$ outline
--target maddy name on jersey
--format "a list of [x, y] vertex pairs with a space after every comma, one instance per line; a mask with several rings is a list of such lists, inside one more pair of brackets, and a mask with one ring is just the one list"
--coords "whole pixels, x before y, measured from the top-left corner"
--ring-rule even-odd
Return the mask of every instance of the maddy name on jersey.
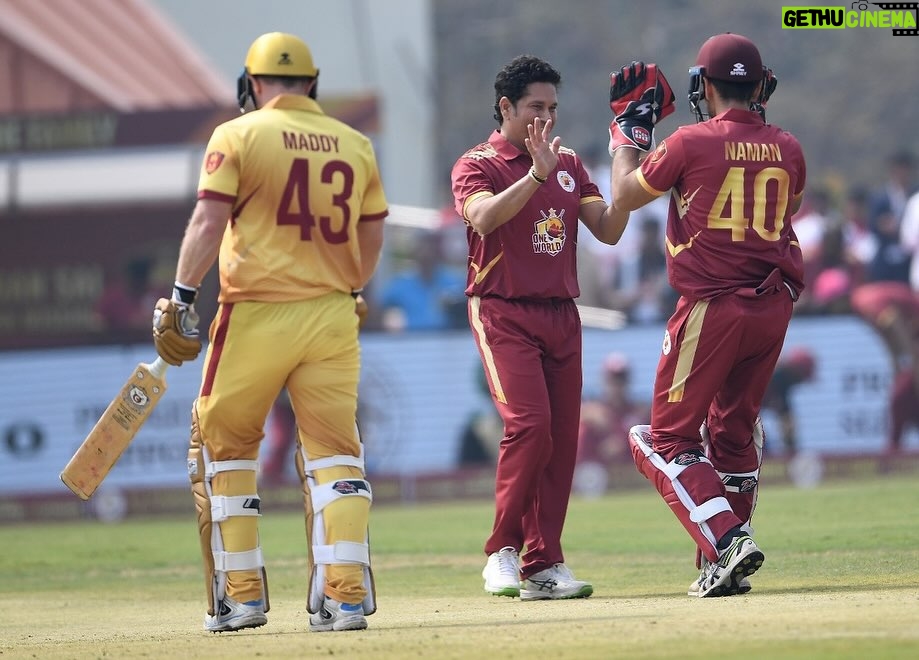
[[534, 232], [532, 236], [533, 247], [535, 254], [548, 254], [554, 256], [561, 252], [564, 246], [566, 238], [566, 228], [563, 218], [565, 210], [558, 212], [551, 207], [548, 212], [540, 211], [541, 218], [534, 223]]
[[283, 131], [283, 144], [285, 149], [292, 150], [320, 152], [339, 152], [339, 140], [338, 136], [323, 134], [307, 133]]

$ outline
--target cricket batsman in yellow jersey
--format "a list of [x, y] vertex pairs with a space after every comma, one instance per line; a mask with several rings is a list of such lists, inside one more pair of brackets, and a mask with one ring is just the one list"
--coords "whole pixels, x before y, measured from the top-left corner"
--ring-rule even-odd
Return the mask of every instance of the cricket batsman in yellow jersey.
[[269, 606], [265, 566], [258, 535], [257, 459], [269, 410], [283, 387], [288, 390], [298, 426], [297, 468], [303, 484], [309, 551], [310, 586], [307, 607], [313, 632], [366, 629], [366, 617], [376, 609], [368, 542], [371, 487], [365, 478], [362, 449], [355, 422], [360, 362], [356, 298], [378, 264], [388, 209], [373, 148], [367, 136], [324, 114], [316, 99], [317, 70], [307, 44], [291, 34], [271, 33], [260, 36], [250, 47], [238, 86], [242, 116], [218, 126], [210, 139], [200, 175], [197, 202], [181, 243], [173, 298], [158, 300], [154, 314], [154, 339], [159, 355], [175, 366], [194, 359], [200, 350], [194, 301], [198, 287], [219, 256], [219, 307], [210, 328], [200, 393], [193, 407], [188, 467], [197, 512], [208, 600], [204, 629], [217, 633], [265, 625]]

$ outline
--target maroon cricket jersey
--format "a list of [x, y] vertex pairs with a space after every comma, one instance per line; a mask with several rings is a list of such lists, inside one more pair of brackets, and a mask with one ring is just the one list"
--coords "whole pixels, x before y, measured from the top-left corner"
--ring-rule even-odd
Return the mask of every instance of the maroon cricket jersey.
[[802, 149], [796, 138], [782, 129], [766, 124], [757, 112], [731, 109], [705, 122], [681, 127], [661, 142], [637, 172], [640, 183], [652, 194], [660, 195], [672, 190], [666, 237], [668, 276], [675, 291], [691, 300], [707, 300], [739, 289], [758, 286], [774, 268], [779, 268], [785, 281], [799, 293], [803, 290], [803, 257], [791, 224], [792, 201], [804, 192], [806, 169]]
[[[481, 236], [467, 224], [469, 255], [466, 295], [495, 296], [507, 299], [572, 299], [580, 295], [577, 279], [576, 252], [579, 211], [582, 204], [603, 200], [598, 188], [590, 179], [582, 163], [573, 150], [561, 147], [557, 166], [516, 216], [486, 236]], [[531, 156], [510, 144], [496, 129], [487, 141], [471, 149], [458, 159], [452, 170], [452, 185], [456, 210], [465, 220], [469, 203], [484, 196], [495, 196], [526, 175], [532, 164]]]

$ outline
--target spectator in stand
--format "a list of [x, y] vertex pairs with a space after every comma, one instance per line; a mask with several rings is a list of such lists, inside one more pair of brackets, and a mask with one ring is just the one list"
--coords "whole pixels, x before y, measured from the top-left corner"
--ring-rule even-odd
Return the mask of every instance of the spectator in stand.
[[382, 308], [384, 329], [392, 331], [439, 330], [466, 326], [465, 274], [445, 264], [441, 233], [432, 229], [419, 232], [414, 252], [414, 268], [397, 274], [383, 288], [379, 297], [379, 304]]
[[813, 282], [822, 265], [822, 251], [824, 236], [831, 224], [831, 202], [829, 192], [824, 187], [817, 187], [805, 195], [801, 211], [792, 218], [792, 224], [799, 243], [804, 261], [805, 275], [805, 291]]
[[[776, 367], [762, 403], [762, 409], [771, 411], [777, 415], [780, 427], [782, 446], [786, 455], [793, 456], [797, 450], [797, 427], [795, 414], [791, 399], [792, 393], [799, 385], [814, 381], [817, 363], [810, 350], [804, 347], [795, 347], [789, 351], [787, 355], [781, 357]], [[770, 444], [767, 437], [766, 450], [771, 451], [774, 446]]]
[[[625, 232], [615, 247], [602, 242], [590, 232], [579, 232], [577, 240], [577, 271], [580, 290], [579, 304], [596, 307], [607, 308], [611, 307], [610, 284], [613, 279], [613, 273], [622, 255], [635, 251], [631, 232]], [[602, 197], [607, 203], [611, 199], [610, 180], [611, 161], [604, 144], [592, 143], [577, 153], [583, 153], [583, 164], [591, 179], [595, 182]]]
[[851, 187], [847, 193], [841, 216], [841, 226], [843, 237], [845, 259], [854, 287], [863, 283], [867, 280], [870, 265], [877, 251], [877, 239], [869, 229], [868, 194], [867, 189], [860, 187]]
[[493, 466], [497, 465], [497, 458], [501, 441], [504, 435], [503, 421], [497, 411], [491, 398], [488, 382], [484, 371], [477, 363], [475, 371], [475, 378], [478, 391], [483, 395], [483, 406], [471, 414], [464, 425], [461, 434], [457, 461], [460, 467], [470, 467]]
[[919, 192], [915, 192], [909, 199], [905, 208], [900, 229], [900, 242], [903, 249], [909, 256], [911, 264], [909, 275], [909, 283], [913, 291], [919, 292], [919, 258], [915, 257], [919, 249]]
[[[600, 494], [606, 490], [609, 466], [620, 461], [631, 462], [631, 455], [627, 439], [630, 427], [645, 422], [650, 416], [650, 401], [638, 401], [630, 390], [632, 368], [628, 357], [622, 353], [614, 352], [607, 355], [602, 364], [602, 392], [599, 396], [586, 398], [582, 406], [578, 438], [578, 447], [575, 482], [579, 494]], [[583, 492], [579, 486], [589, 484], [590, 493]]]
[[835, 266], [821, 271], [817, 276], [811, 287], [811, 291], [806, 308], [810, 313], [821, 314], [843, 314], [850, 312], [850, 303], [849, 298], [852, 288], [850, 273], [843, 267]]
[[662, 230], [663, 220], [652, 215], [645, 215], [642, 220], [634, 259], [620, 261], [616, 270], [613, 285], [615, 293], [614, 307], [626, 313], [631, 323], [640, 324], [661, 322], [668, 317], [673, 310], [677, 299], [667, 279], [665, 248], [665, 241]]
[[812, 279], [806, 282], [805, 294], [800, 301], [803, 305], [802, 311], [820, 314], [840, 314], [849, 312], [849, 296], [852, 286], [852, 278], [846, 257], [842, 227], [836, 222], [832, 222], [825, 227], [818, 252], [819, 256], [812, 265], [812, 269], [809, 275]]
[[888, 161], [888, 178], [884, 186], [873, 195], [869, 203], [869, 228], [877, 241], [877, 250], [869, 269], [868, 281], [888, 281], [909, 282], [910, 254], [900, 242], [900, 228], [907, 201], [915, 191], [915, 158], [909, 151], [900, 151], [893, 154]]

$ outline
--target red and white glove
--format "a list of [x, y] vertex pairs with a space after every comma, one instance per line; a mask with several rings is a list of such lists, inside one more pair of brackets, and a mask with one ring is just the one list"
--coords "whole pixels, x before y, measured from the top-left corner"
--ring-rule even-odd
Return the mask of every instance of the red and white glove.
[[669, 83], [655, 64], [647, 64], [635, 61], [610, 75], [610, 105], [614, 118], [610, 125], [609, 153], [612, 157], [614, 151], [620, 147], [636, 148], [644, 152], [650, 151], [654, 145], [653, 129], [657, 123], [675, 110], [675, 97]]

